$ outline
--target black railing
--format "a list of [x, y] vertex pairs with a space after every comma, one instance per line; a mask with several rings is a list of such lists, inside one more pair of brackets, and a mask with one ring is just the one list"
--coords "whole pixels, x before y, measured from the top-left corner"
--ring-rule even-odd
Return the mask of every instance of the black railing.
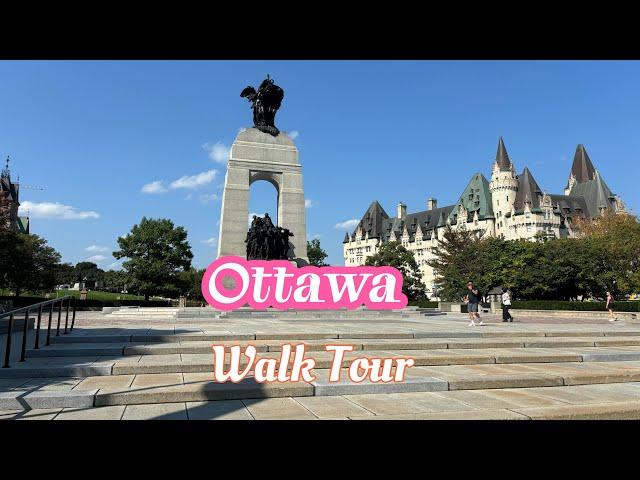
[[[56, 336], [60, 336], [61, 319], [62, 311], [66, 304], [65, 322], [63, 334], [69, 334], [74, 328], [76, 312], [75, 297], [69, 296], [65, 296], [60, 298], [42, 302], [3, 313], [0, 313], [0, 320], [8, 318], [7, 338], [3, 368], [10, 368], [11, 340], [14, 318], [24, 313], [24, 320], [20, 362], [24, 362], [26, 357], [26, 351], [29, 316], [30, 312], [37, 312], [37, 319], [34, 328], [36, 332], [34, 345], [34, 349], [39, 349], [40, 345], [40, 335], [41, 321], [44, 307], [49, 306], [49, 315], [47, 329], [46, 346], [50, 345], [52, 319], [55, 305], [57, 305], [57, 317]], [[72, 317], [70, 327], [69, 324], [69, 314], [72, 307]]]

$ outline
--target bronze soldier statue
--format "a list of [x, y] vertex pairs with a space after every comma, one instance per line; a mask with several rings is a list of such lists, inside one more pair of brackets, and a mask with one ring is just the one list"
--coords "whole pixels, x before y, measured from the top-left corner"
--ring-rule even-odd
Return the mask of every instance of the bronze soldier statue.
[[289, 229], [275, 226], [267, 212], [263, 218], [254, 215], [252, 221], [251, 225], [245, 239], [246, 244], [246, 258], [249, 260], [259, 259], [263, 260], [288, 259], [290, 247], [289, 242], [289, 237], [293, 236]]

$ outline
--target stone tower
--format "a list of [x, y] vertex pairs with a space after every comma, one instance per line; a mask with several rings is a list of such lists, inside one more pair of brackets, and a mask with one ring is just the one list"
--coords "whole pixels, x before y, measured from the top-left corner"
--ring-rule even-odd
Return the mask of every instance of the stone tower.
[[491, 180], [489, 186], [492, 197], [492, 205], [495, 218], [495, 235], [506, 237], [508, 229], [505, 214], [511, 211], [516, 195], [518, 188], [518, 180], [516, 176], [514, 167], [508, 156], [502, 137], [500, 137], [495, 161], [493, 165]]

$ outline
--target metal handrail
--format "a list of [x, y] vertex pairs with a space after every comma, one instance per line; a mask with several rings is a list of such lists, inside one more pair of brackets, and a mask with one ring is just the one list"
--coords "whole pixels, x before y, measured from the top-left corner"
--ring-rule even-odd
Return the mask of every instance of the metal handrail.
[[[43, 307], [49, 305], [49, 316], [47, 329], [46, 346], [50, 346], [51, 329], [51, 325], [53, 314], [55, 304], [59, 304], [56, 332], [56, 336], [60, 336], [60, 327], [62, 310], [66, 301], [66, 310], [64, 330], [63, 334], [68, 334], [73, 330], [75, 322], [76, 310], [76, 301], [74, 296], [66, 296], [59, 298], [50, 300], [19, 308], [8, 312], [0, 313], [0, 320], [4, 318], [9, 318], [7, 333], [7, 339], [4, 362], [2, 368], [10, 368], [11, 339], [14, 317], [24, 312], [24, 321], [21, 351], [20, 362], [24, 362], [26, 358], [26, 344], [28, 329], [29, 312], [37, 310], [38, 314], [36, 328], [36, 333], [34, 345], [34, 349], [39, 349], [40, 345], [40, 332]], [[69, 327], [69, 311], [71, 306], [72, 308], [72, 317], [71, 324]]]

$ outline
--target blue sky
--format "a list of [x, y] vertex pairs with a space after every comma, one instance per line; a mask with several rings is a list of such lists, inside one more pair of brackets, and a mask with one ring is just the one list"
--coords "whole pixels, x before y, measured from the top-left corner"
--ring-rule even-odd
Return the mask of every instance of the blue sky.
[[[93, 257], [102, 268], [116, 267], [111, 253], [117, 246], [116, 240], [143, 217], [168, 218], [187, 229], [198, 268], [215, 260], [226, 151], [241, 128], [252, 126], [248, 102], [238, 96], [245, 85], [257, 85], [268, 72], [286, 92], [275, 122], [282, 131], [296, 132], [306, 191], [308, 238], [319, 237], [331, 264], [343, 264], [341, 243], [346, 229], [338, 225], [360, 218], [370, 202], [377, 199], [392, 216], [399, 201], [407, 203], [409, 212], [423, 210], [430, 195], [441, 205], [454, 203], [475, 171], [489, 177], [498, 139], [502, 135], [518, 172], [527, 165], [544, 191], [562, 193], [577, 143], [584, 143], [590, 156], [612, 190], [636, 213], [640, 200], [637, 184], [640, 149], [640, 62], [445, 61], [100, 61], [66, 62], [0, 61], [0, 156], [11, 156], [12, 177], [45, 190], [22, 189], [20, 201], [30, 207], [32, 233], [42, 236], [61, 253], [64, 261], [75, 263]], [[252, 185], [250, 212], [275, 212], [275, 189], [264, 181]]]

